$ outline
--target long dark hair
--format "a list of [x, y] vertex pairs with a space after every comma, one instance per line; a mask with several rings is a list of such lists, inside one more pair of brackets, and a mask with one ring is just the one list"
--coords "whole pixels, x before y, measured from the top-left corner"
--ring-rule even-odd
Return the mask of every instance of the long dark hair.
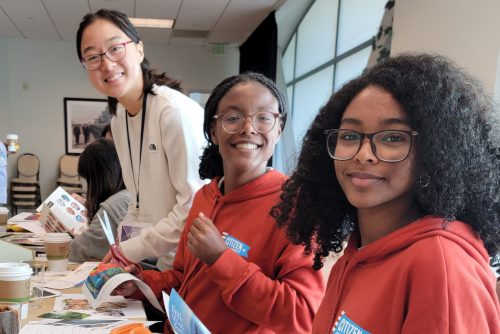
[[448, 60], [439, 56], [420, 54], [397, 56], [375, 66], [341, 88], [322, 108], [305, 135], [297, 167], [285, 185], [280, 204], [273, 209], [273, 214], [280, 226], [287, 226], [287, 234], [294, 243], [305, 245], [307, 253], [315, 253], [313, 268], [318, 269], [322, 267], [322, 260], [331, 251], [339, 253], [343, 248], [342, 243], [357, 226], [357, 210], [349, 203], [336, 178], [333, 163], [326, 150], [325, 130], [339, 128], [342, 117], [348, 105], [367, 86], [377, 86], [390, 93], [410, 117], [411, 128], [420, 134], [416, 137], [416, 171], [428, 179], [428, 184], [425, 188], [415, 184], [414, 188], [419, 208], [423, 213], [442, 217], [447, 220], [457, 219], [469, 225], [478, 233], [490, 255], [494, 255], [500, 242], [500, 165], [490, 148], [490, 126], [487, 121], [494, 109], [490, 98], [484, 91], [480, 83]]
[[[96, 12], [87, 14], [83, 18], [78, 29], [76, 39], [76, 44], [78, 59], [82, 59], [81, 45], [83, 33], [87, 26], [100, 19], [106, 20], [112, 23], [127, 35], [130, 39], [136, 43], [141, 41], [137, 31], [127, 16], [119, 11], [106, 9], [101, 9]], [[149, 61], [144, 57], [141, 66], [144, 84], [144, 92], [146, 92], [154, 95], [152, 88], [153, 84], [160, 85], [164, 85], [176, 90], [180, 91], [182, 90], [180, 81], [170, 77], [165, 72], [161, 73], [157, 73], [155, 69], [149, 69]], [[113, 97], [108, 97], [109, 112], [113, 115], [116, 115], [117, 99]]]
[[92, 219], [97, 212], [99, 208], [100, 203], [121, 190], [125, 189], [120, 165], [117, 153], [113, 141], [107, 138], [99, 138], [88, 145], [80, 156], [78, 166], [78, 174], [87, 181], [87, 186], [86, 207], [89, 219]]
[[225, 79], [216, 86], [209, 97], [205, 106], [204, 119], [204, 134], [209, 144], [204, 149], [199, 168], [199, 174], [202, 179], [211, 179], [219, 176], [223, 176], [223, 167], [222, 158], [219, 153], [218, 146], [214, 144], [211, 138], [211, 127], [214, 121], [213, 115], [216, 115], [219, 102], [231, 88], [240, 83], [256, 82], [261, 84], [268, 89], [273, 96], [277, 99], [279, 106], [279, 113], [283, 115], [281, 125], [282, 129], [284, 128], [287, 116], [287, 108], [286, 101], [283, 94], [273, 81], [259, 73], [251, 72], [247, 72], [242, 74], [232, 76]]

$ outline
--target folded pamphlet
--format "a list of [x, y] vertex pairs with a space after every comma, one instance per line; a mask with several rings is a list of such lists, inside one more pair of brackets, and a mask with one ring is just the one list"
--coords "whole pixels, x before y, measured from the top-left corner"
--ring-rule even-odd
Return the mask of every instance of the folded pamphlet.
[[162, 291], [164, 305], [167, 312], [168, 319], [172, 328], [176, 334], [209, 334], [211, 333], [191, 309], [177, 292], [175, 289], [172, 289], [169, 297], [169, 295]]
[[41, 211], [41, 216], [40, 221], [42, 222], [44, 229], [48, 232], [65, 232], [70, 233], [73, 237], [81, 233], [87, 229], [87, 212], [84, 206], [76, 200], [62, 188], [58, 187], [37, 209], [37, 211]]
[[106, 263], [100, 263], [97, 267], [92, 270], [82, 286], [83, 293], [89, 303], [94, 309], [98, 307], [102, 304], [111, 301], [114, 297], [110, 295], [119, 285], [127, 281], [134, 281], [143, 294], [153, 306], [162, 312], [164, 312], [160, 304], [150, 287], [145, 283], [136, 277], [124, 271], [125, 270], [116, 264]]

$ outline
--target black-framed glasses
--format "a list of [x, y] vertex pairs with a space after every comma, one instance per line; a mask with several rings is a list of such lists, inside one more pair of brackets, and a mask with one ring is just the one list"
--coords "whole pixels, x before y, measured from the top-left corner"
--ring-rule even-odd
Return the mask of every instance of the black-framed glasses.
[[332, 159], [344, 161], [354, 158], [359, 151], [365, 138], [369, 138], [371, 148], [375, 156], [380, 160], [386, 162], [399, 162], [406, 159], [411, 149], [413, 136], [418, 135], [418, 132], [409, 130], [384, 130], [373, 133], [363, 133], [348, 129], [333, 129], [325, 131], [327, 144], [328, 153]]
[[249, 116], [252, 120], [252, 125], [255, 130], [260, 133], [268, 133], [275, 127], [277, 118], [282, 118], [283, 116], [281, 114], [263, 111], [255, 113], [256, 114], [246, 116], [240, 112], [235, 111], [213, 116], [214, 119], [220, 119], [224, 130], [229, 133], [236, 133], [243, 129], [246, 120]]
[[114, 45], [108, 48], [105, 52], [101, 53], [88, 55], [81, 58], [81, 62], [84, 67], [91, 71], [96, 70], [101, 66], [102, 56], [105, 55], [110, 61], [116, 62], [121, 60], [125, 57], [126, 53], [126, 45], [130, 43], [135, 42], [131, 40], [126, 42], [125, 42]]

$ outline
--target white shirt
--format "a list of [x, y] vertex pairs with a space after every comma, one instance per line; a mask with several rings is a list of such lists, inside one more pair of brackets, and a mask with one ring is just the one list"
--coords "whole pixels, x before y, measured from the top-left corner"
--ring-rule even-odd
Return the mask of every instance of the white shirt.
[[[112, 118], [111, 127], [123, 174], [125, 184], [131, 195], [131, 201], [128, 212], [120, 226], [120, 231], [124, 231], [129, 227], [143, 227], [138, 235], [120, 243], [121, 250], [128, 259], [138, 262], [148, 257], [159, 257], [157, 265], [160, 270], [171, 268], [181, 233], [195, 193], [204, 183], [200, 180], [198, 170], [202, 148], [206, 145], [203, 133], [203, 110], [197, 103], [181, 93], [164, 86], [152, 86], [156, 95], [148, 94], [147, 101], [140, 172], [136, 167], [139, 159], [140, 133], [142, 111], [134, 117], [128, 117], [130, 140], [134, 163], [135, 183], [131, 165], [126, 126], [126, 111], [122, 105], [118, 104], [116, 117]], [[136, 182], [139, 186], [140, 208], [136, 211]]]

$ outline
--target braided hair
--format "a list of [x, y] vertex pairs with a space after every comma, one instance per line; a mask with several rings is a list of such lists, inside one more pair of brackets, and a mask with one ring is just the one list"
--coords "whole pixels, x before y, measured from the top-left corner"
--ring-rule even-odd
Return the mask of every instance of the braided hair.
[[[137, 31], [129, 19], [125, 14], [115, 10], [101, 9], [94, 13], [90, 13], [85, 15], [82, 20], [77, 31], [76, 44], [78, 59], [81, 60], [82, 58], [81, 44], [84, 30], [92, 23], [100, 19], [109, 21], [126, 34], [133, 42], [138, 43], [141, 41]], [[155, 69], [150, 69], [149, 61], [144, 57], [141, 63], [141, 68], [143, 76], [143, 80], [144, 84], [143, 91], [153, 95], [152, 87], [154, 84], [159, 85], [164, 85], [175, 90], [182, 91], [181, 85], [180, 81], [170, 77], [165, 72], [161, 73], [157, 73]], [[112, 115], [116, 115], [116, 110], [118, 102], [116, 98], [108, 96], [108, 101], [109, 111]]]
[[241, 74], [232, 76], [225, 79], [215, 87], [207, 101], [205, 107], [203, 128], [205, 137], [209, 144], [204, 148], [199, 169], [199, 174], [202, 179], [211, 179], [219, 176], [223, 176], [223, 170], [222, 157], [220, 156], [218, 146], [214, 144], [211, 138], [211, 127], [214, 121], [213, 115], [215, 117], [219, 103], [229, 90], [238, 84], [243, 83], [257, 82], [266, 87], [277, 100], [279, 105], [279, 113], [283, 116], [281, 124], [282, 130], [285, 125], [287, 116], [287, 107], [285, 98], [283, 94], [272, 80], [259, 73], [253, 72], [248, 72]]

